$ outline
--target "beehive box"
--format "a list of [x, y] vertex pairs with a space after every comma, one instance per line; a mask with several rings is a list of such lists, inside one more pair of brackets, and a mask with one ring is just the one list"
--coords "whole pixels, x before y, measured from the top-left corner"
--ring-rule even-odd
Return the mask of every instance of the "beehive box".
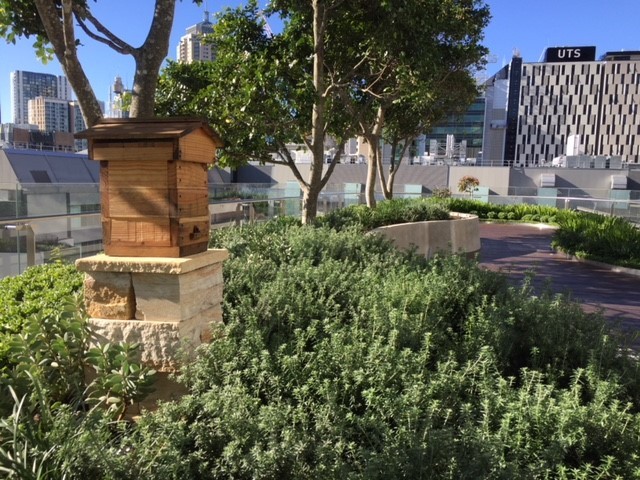
[[216, 149], [223, 144], [214, 131], [202, 119], [105, 119], [98, 124], [76, 135], [76, 137], [89, 139], [89, 158], [100, 162], [102, 220], [105, 254], [115, 256], [182, 257], [206, 251], [209, 235], [208, 191], [207, 168], [215, 162]]

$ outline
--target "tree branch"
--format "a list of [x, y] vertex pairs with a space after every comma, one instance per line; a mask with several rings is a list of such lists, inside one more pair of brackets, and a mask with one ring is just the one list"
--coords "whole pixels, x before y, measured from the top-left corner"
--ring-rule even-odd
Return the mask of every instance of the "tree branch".
[[[73, 10], [79, 25], [86, 34], [91, 38], [110, 47], [117, 52], [126, 55], [131, 54], [134, 48], [115, 35], [98, 20], [94, 17], [88, 9], [79, 5], [75, 4]], [[91, 31], [86, 24], [84, 20], [85, 18], [92, 24], [97, 31], [103, 35], [103, 37]]]
[[344, 142], [341, 142], [339, 147], [334, 155], [330, 164], [321, 180], [319, 189], [322, 190], [326, 185], [333, 172], [343, 153], [344, 147]]

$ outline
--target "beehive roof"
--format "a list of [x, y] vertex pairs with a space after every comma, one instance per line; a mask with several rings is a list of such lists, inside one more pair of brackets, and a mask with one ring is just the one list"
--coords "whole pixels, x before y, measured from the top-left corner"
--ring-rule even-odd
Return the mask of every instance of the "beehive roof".
[[204, 119], [198, 118], [145, 118], [119, 119], [104, 119], [92, 127], [76, 134], [75, 138], [85, 138], [91, 140], [152, 140], [178, 138], [200, 129], [204, 130], [212, 139], [218, 148], [223, 145], [221, 138], [209, 125]]

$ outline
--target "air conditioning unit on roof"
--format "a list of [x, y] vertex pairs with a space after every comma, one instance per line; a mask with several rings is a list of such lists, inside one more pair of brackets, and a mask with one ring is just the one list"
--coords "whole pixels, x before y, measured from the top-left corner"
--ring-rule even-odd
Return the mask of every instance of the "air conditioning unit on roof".
[[540, 179], [540, 187], [543, 188], [551, 188], [556, 186], [556, 175], [554, 174], [541, 174]]
[[626, 175], [611, 175], [611, 189], [614, 190], [625, 190], [627, 189], [627, 185], [628, 179]]

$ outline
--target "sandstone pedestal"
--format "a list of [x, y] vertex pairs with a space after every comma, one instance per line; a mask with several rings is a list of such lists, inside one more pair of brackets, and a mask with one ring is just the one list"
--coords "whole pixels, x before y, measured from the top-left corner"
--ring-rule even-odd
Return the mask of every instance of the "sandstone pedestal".
[[210, 325], [222, 321], [222, 299], [223, 287], [222, 262], [229, 256], [226, 250], [210, 249], [204, 252], [181, 258], [143, 257], [116, 257], [103, 254], [76, 260], [77, 269], [85, 273], [84, 287], [86, 305], [90, 323], [100, 342], [117, 342], [138, 343], [141, 347], [141, 363], [161, 372], [156, 387], [157, 393], [150, 400], [171, 398], [176, 392], [172, 391], [176, 386], [167, 381], [168, 374], [177, 371], [185, 353], [193, 352], [197, 346], [210, 340]]

